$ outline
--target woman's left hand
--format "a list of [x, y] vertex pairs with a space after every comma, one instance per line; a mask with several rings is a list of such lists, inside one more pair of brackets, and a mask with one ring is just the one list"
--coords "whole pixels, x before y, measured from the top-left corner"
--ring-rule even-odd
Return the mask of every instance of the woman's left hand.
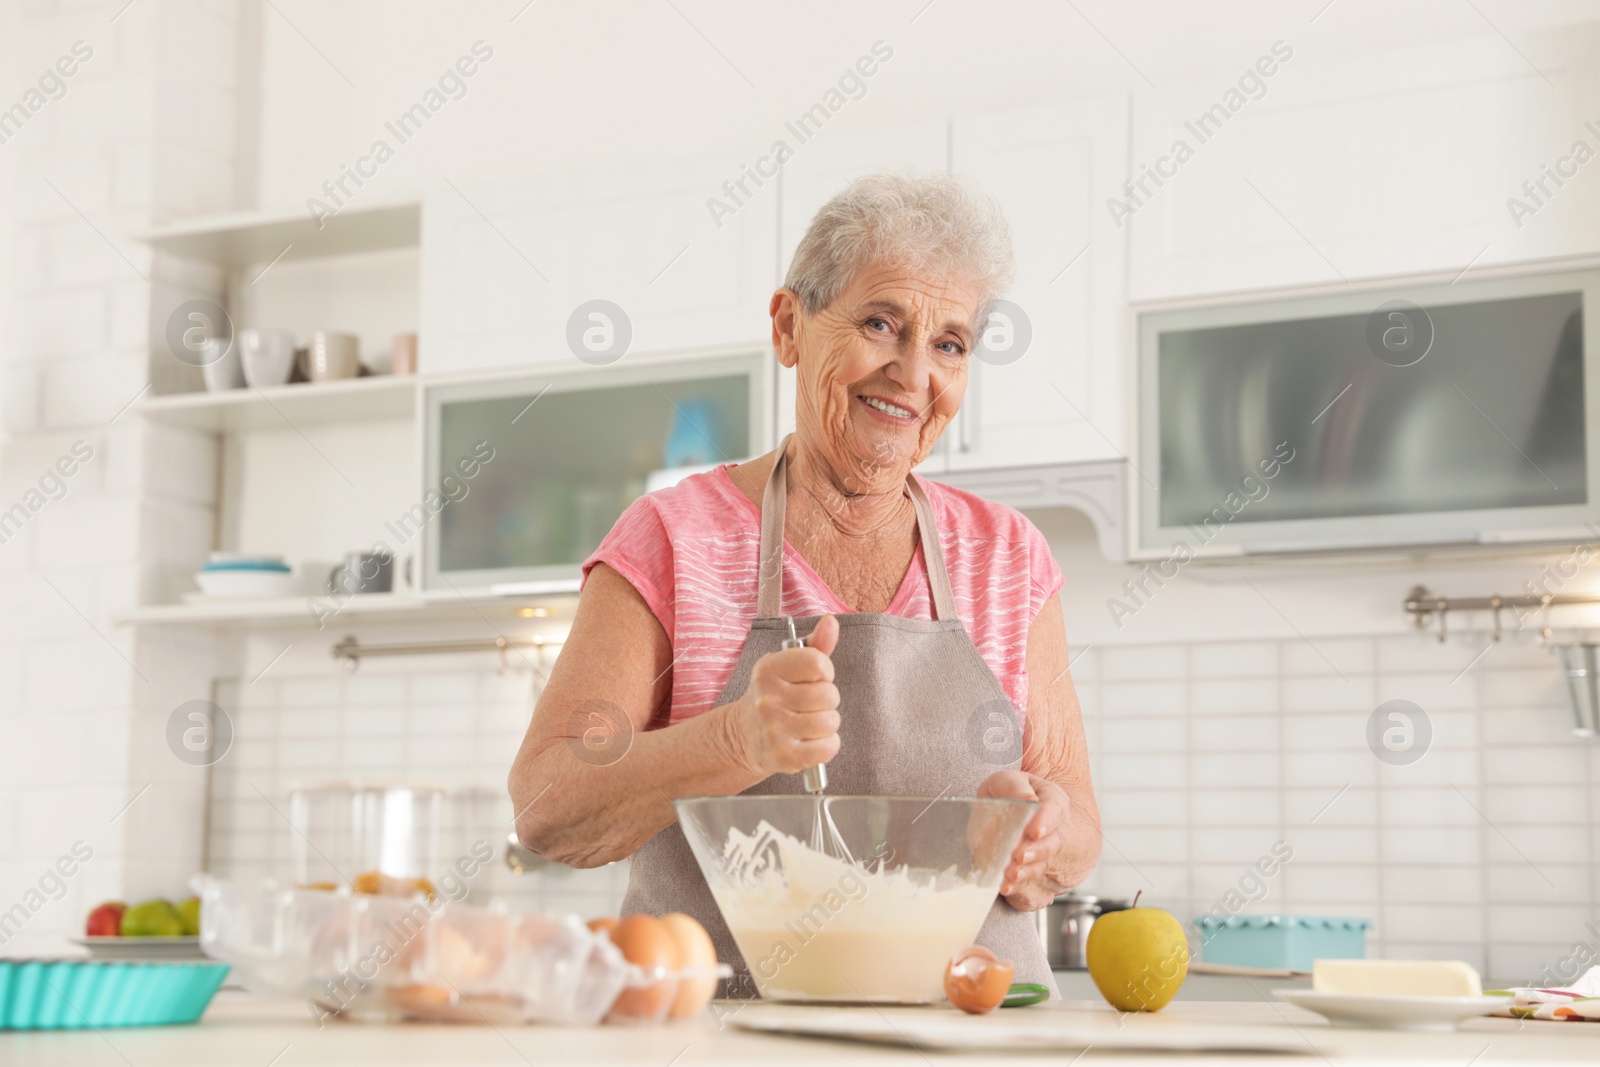
[[1017, 770], [1004, 770], [993, 773], [979, 785], [977, 796], [1038, 801], [1039, 806], [1030, 819], [1004, 873], [999, 893], [1014, 907], [1023, 911], [1037, 910], [1050, 904], [1067, 886], [1060, 884], [1048, 873], [1051, 862], [1066, 845], [1071, 814], [1069, 798], [1060, 787], [1045, 778]]

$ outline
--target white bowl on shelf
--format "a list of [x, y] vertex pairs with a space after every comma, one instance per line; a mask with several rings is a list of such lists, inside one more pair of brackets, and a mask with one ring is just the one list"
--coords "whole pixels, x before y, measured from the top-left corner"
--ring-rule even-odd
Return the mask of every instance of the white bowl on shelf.
[[292, 375], [295, 357], [295, 336], [283, 330], [267, 329], [246, 329], [239, 332], [237, 339], [241, 360], [243, 377], [248, 385], [255, 388], [280, 386], [288, 383]]
[[194, 576], [204, 597], [226, 599], [249, 599], [293, 596], [299, 591], [298, 582], [292, 573], [256, 571], [201, 571]]

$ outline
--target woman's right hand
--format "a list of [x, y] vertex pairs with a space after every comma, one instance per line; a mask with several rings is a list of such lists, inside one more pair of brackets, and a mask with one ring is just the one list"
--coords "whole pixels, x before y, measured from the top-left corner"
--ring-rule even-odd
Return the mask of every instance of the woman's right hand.
[[775, 773], [796, 773], [831, 759], [839, 751], [839, 691], [833, 683], [834, 669], [830, 656], [839, 638], [839, 623], [833, 615], [825, 615], [817, 624], [805, 647], [779, 650], [762, 656], [755, 664], [747, 691], [727, 708], [731, 756], [748, 771], [765, 777]]

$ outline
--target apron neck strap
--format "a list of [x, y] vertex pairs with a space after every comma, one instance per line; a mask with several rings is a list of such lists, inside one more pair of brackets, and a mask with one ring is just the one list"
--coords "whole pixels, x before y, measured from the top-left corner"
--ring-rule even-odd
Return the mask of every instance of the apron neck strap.
[[[780, 616], [783, 572], [783, 550], [786, 503], [786, 473], [787, 451], [794, 434], [789, 434], [779, 444], [773, 466], [763, 492], [761, 515], [757, 617], [774, 618]], [[930, 585], [934, 618], [938, 620], [956, 619], [953, 594], [930, 502], [915, 478], [908, 474], [907, 489], [916, 511], [918, 531]]]

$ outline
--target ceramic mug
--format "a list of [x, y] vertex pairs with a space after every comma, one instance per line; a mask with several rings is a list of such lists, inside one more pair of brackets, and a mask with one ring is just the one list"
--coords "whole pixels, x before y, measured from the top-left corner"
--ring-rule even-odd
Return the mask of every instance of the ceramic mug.
[[343, 563], [331, 569], [324, 590], [329, 593], [347, 595], [391, 592], [393, 583], [393, 555], [381, 552], [352, 552], [347, 554]]
[[418, 337], [416, 333], [398, 333], [393, 336], [392, 345], [392, 362], [391, 373], [395, 375], [411, 375], [416, 373], [417, 369]]
[[244, 380], [252, 387], [259, 388], [288, 384], [293, 368], [295, 348], [293, 336], [286, 331], [271, 329], [246, 329], [239, 332], [237, 340], [241, 359]]
[[313, 382], [357, 377], [360, 370], [358, 336], [349, 333], [320, 331], [312, 334], [307, 363], [308, 374]]
[[231, 338], [212, 337], [206, 341], [202, 351], [202, 375], [207, 391], [223, 391], [244, 387], [245, 379], [239, 346]]

